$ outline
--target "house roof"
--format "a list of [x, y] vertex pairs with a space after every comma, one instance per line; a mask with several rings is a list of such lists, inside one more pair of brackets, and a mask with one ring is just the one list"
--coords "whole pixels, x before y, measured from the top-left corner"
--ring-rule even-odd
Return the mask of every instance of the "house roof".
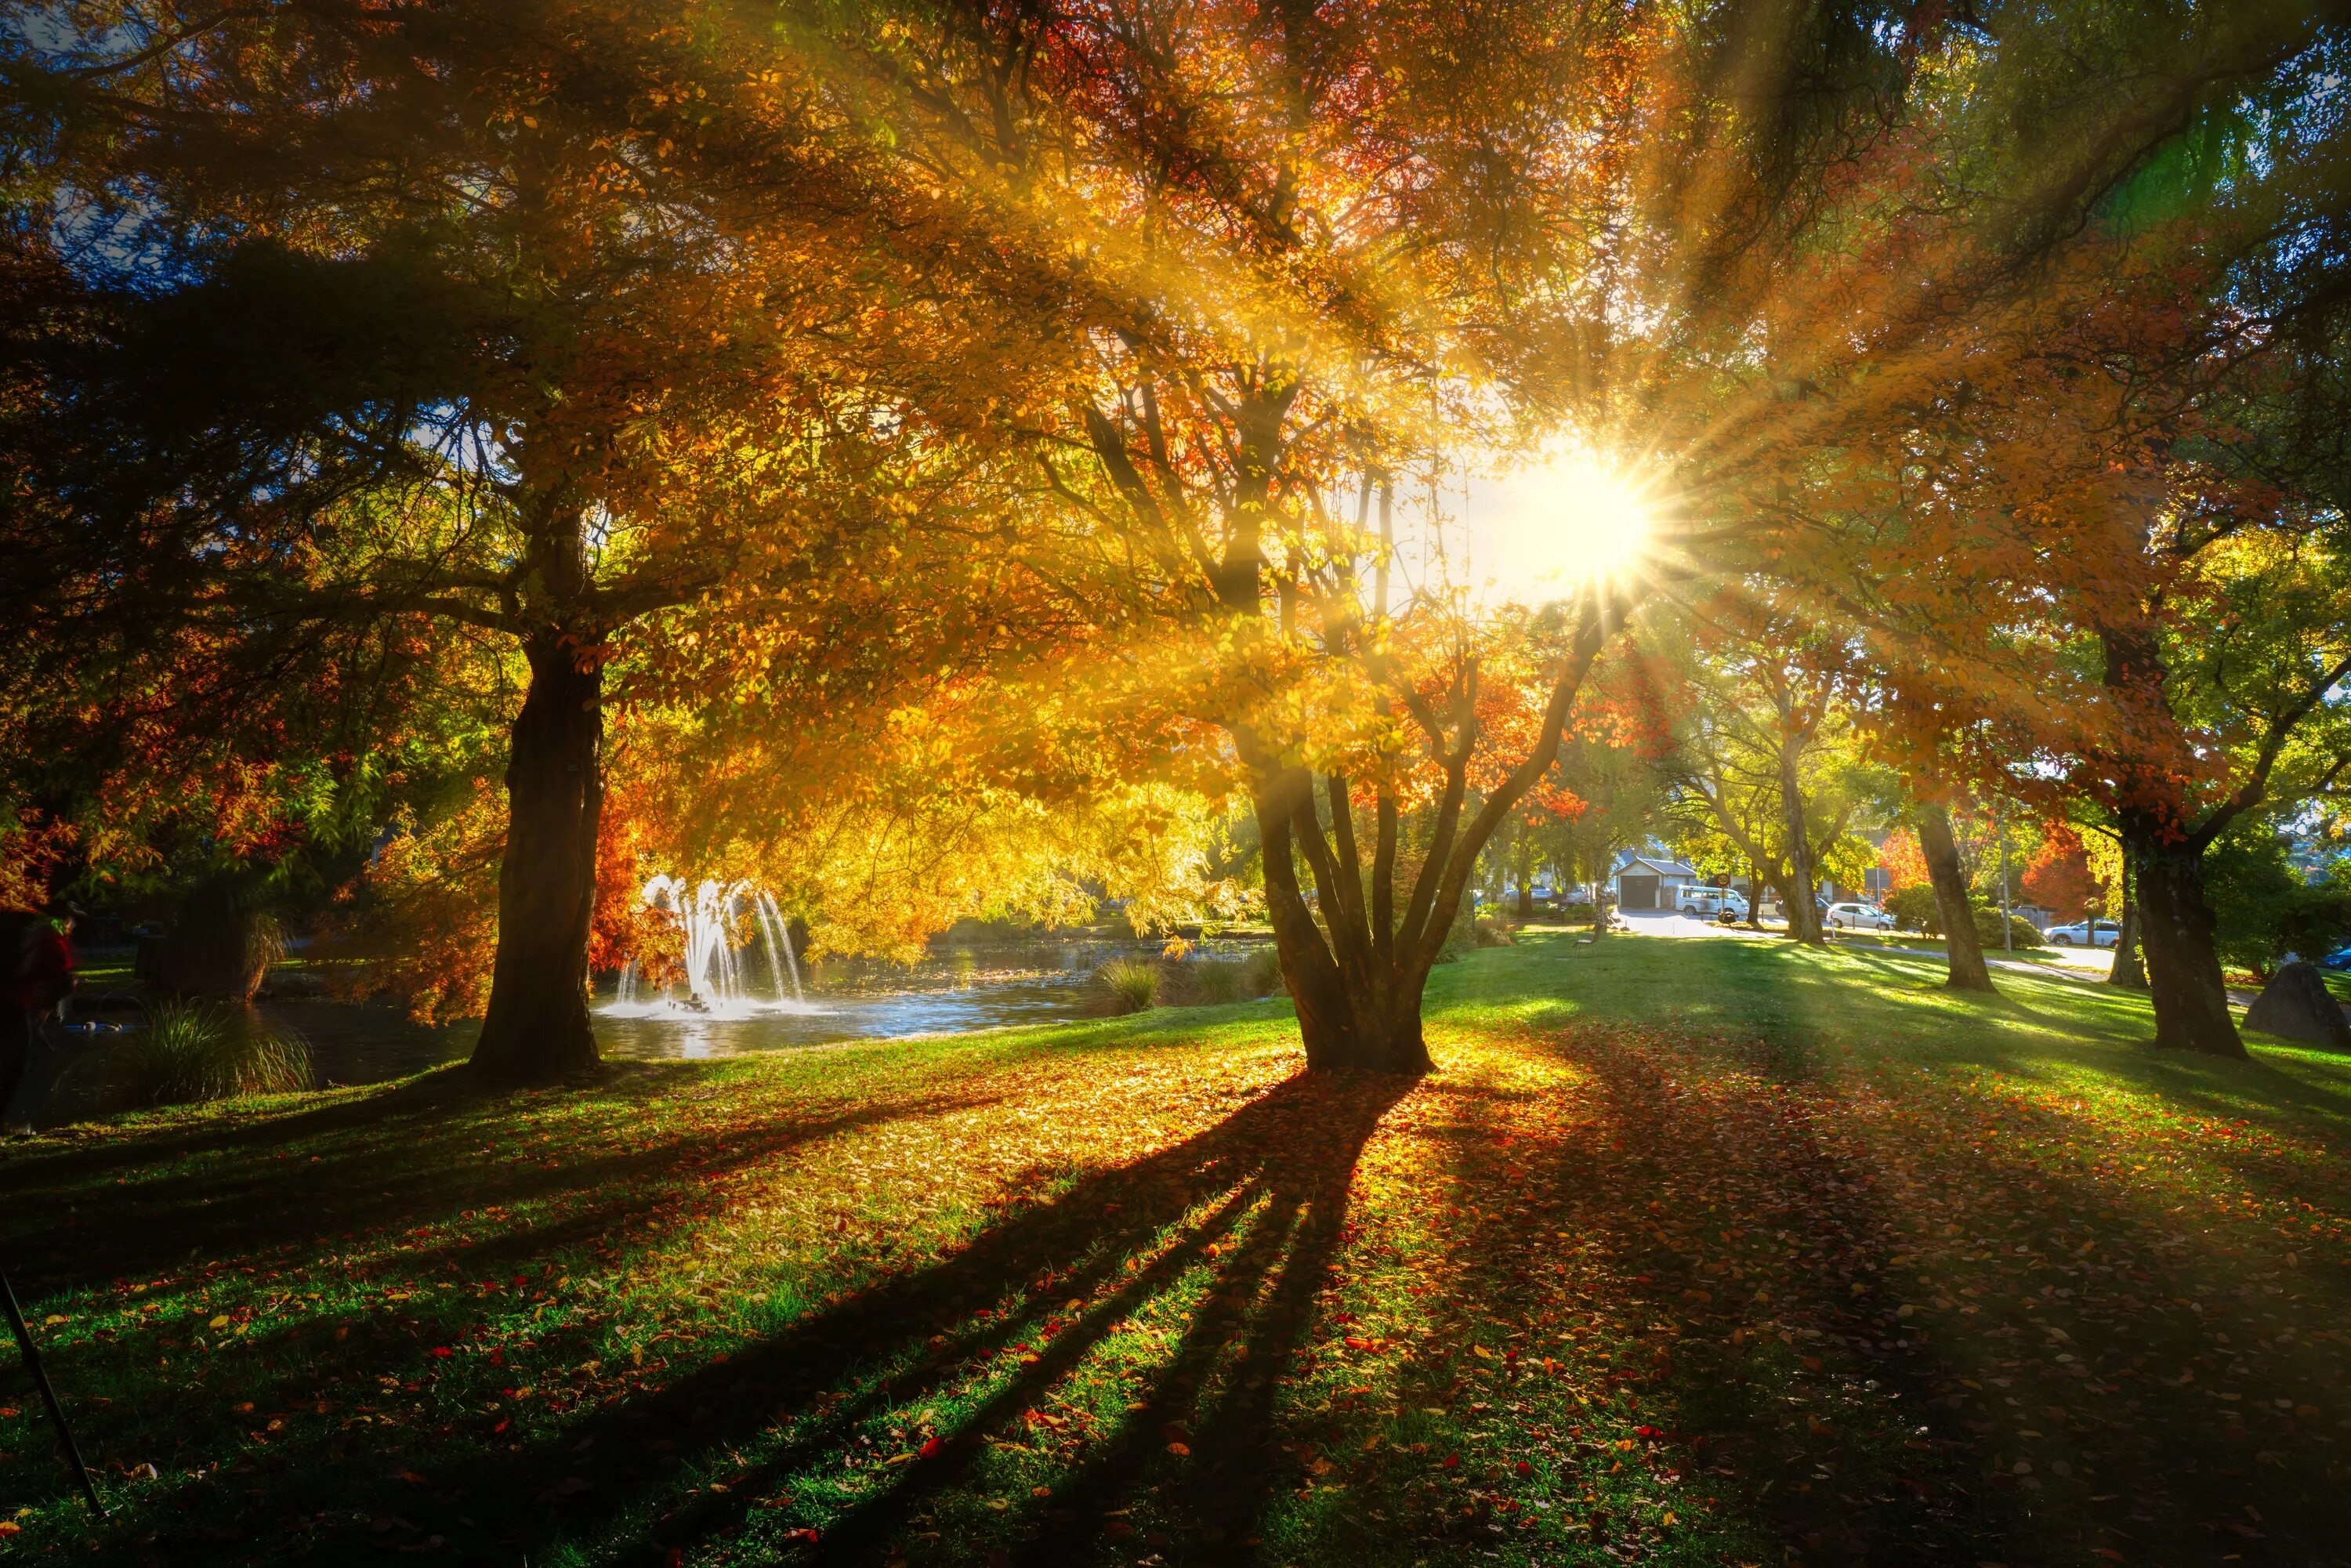
[[1654, 859], [1649, 857], [1635, 855], [1629, 857], [1617, 867], [1615, 874], [1622, 875], [1628, 872], [1645, 872], [1663, 876], [1694, 877], [1698, 874], [1692, 866], [1677, 861]]

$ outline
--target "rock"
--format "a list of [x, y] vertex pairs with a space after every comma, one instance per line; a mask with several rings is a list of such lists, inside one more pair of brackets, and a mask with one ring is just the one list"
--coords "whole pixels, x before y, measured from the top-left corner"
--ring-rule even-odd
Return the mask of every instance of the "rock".
[[2346, 1019], [2342, 1005], [2327, 991], [2322, 973], [2309, 962], [2296, 961], [2283, 965], [2245, 1013], [2244, 1028], [2298, 1041], [2351, 1050], [2351, 1021]]

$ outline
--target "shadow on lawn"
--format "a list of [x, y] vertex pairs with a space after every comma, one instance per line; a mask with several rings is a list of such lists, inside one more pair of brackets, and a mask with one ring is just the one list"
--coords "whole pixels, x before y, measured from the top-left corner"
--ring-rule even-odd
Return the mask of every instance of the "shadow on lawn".
[[[1606, 1460], [1620, 1437], [1653, 1431], [1620, 1460], [1678, 1477], [1663, 1494], [1687, 1512], [1692, 1498], [1714, 1496], [1731, 1531], [1773, 1542], [1772, 1562], [1866, 1561], [1975, 1563], [2011, 1532], [2009, 1500], [1954, 1489], [1949, 1443], [1919, 1440], [1934, 1358], [1898, 1320], [1879, 1265], [1896, 1250], [1864, 1180], [1823, 1152], [1795, 1096], [1777, 1096], [1762, 1148], [1719, 1137], [1690, 1088], [1683, 1042], [1584, 1026], [1566, 1031], [1559, 1051], [1589, 1073], [1583, 1108], [1599, 1114], [1601, 1130], [1561, 1138], [1529, 1133], [1531, 1107], [1482, 1089], [1465, 1095], [1446, 1165], [1473, 1192], [1486, 1193], [1451, 1244], [1464, 1274], [1437, 1302], [1442, 1337], [1467, 1343], [1479, 1316], [1532, 1330], [1516, 1373], [1520, 1386], [1540, 1384], [1566, 1322], [1583, 1312], [1612, 1314], [1626, 1355], [1567, 1438]], [[1783, 1229], [1817, 1263], [1801, 1278], [1773, 1278], [1771, 1305], [1752, 1302], [1753, 1281], [1732, 1282], [1708, 1250], [1723, 1228]], [[1566, 1280], [1527, 1267], [1524, 1237], [1558, 1234], [1584, 1249]], [[1834, 1362], [1867, 1374], [1879, 1418], [1865, 1422], [1833, 1404]], [[1635, 1521], [1597, 1507], [1588, 1526], [1593, 1549], [1637, 1550]], [[1461, 1383], [1445, 1365], [1425, 1369], [1405, 1403], [1459, 1398]], [[1802, 1082], [1806, 1070], [1782, 1050], [1758, 1050], [1749, 1065], [1780, 1086]], [[1824, 1357], [1827, 1374], [1791, 1402], [1782, 1377], [1802, 1356]], [[1499, 1512], [1489, 1506], [1447, 1521], [1457, 1542], [1472, 1540]], [[1794, 1352], [1755, 1333], [1771, 1319], [1813, 1333]], [[1711, 1227], [1694, 1222], [1709, 1197], [1725, 1201]]]
[[[1853, 1089], [1822, 1079], [1792, 1051], [1589, 1032], [1570, 1033], [1562, 1054], [1589, 1071], [1611, 1134], [1520, 1151], [1515, 1168], [1535, 1202], [1531, 1221], [1595, 1240], [1617, 1309], [1646, 1298], [1630, 1331], [1679, 1318], [1677, 1329], [1647, 1334], [1656, 1359], [1626, 1384], [1641, 1419], [1669, 1431], [1692, 1492], [1716, 1490], [1794, 1561], [1947, 1563], [2120, 1560], [2338, 1563], [2350, 1525], [2326, 1438], [2253, 1394], [2336, 1380], [2310, 1362], [2251, 1372], [2212, 1344], [2271, 1347], [2272, 1314], [2294, 1315], [2304, 1342], [2339, 1321], [2344, 1294], [2332, 1280], [2312, 1279], [2319, 1299], [2299, 1308], [2238, 1262], [2182, 1253], [2094, 1270], [2050, 1240], [2116, 1222], [2116, 1193], [2032, 1155], [2037, 1137], [2059, 1144], [2081, 1131], [2050, 1107], [2003, 1106], [2004, 1134], [1971, 1154], [1938, 1155], [1938, 1220], [1956, 1220], [1981, 1257], [2029, 1241], [2039, 1261], [1980, 1274], [1980, 1316], [1947, 1309], [1906, 1319], [1897, 1308], [1958, 1284], [1919, 1285], [1902, 1258], [1926, 1226], [1888, 1207], [1903, 1151], [1857, 1139]], [[1746, 1249], [1743, 1278], [1726, 1276], [1740, 1249], [1707, 1246], [1719, 1233], [1688, 1219], [1710, 1198], [1723, 1202], [1721, 1224], [1771, 1235], [1781, 1247]], [[1541, 1305], [1526, 1281], [1499, 1278], [1450, 1299]], [[1472, 1138], [1457, 1154], [1471, 1179], [1500, 1180], [1498, 1155]], [[1503, 1255], [1499, 1230], [1457, 1249], [1479, 1260]], [[2170, 1228], [2143, 1199], [2132, 1221], [2147, 1229]], [[2174, 1297], [2215, 1303], [2169, 1320]], [[2071, 1341], [2050, 1338], [2051, 1320], [2073, 1324]], [[2204, 1381], [2175, 1374], [2202, 1362]]]
[[[992, 1227], [951, 1258], [878, 1282], [657, 1392], [625, 1397], [569, 1425], [559, 1445], [473, 1461], [460, 1480], [474, 1500], [513, 1527], [503, 1544], [538, 1552], [565, 1541], [592, 1542], [594, 1556], [664, 1563], [669, 1549], [736, 1532], [762, 1494], [805, 1477], [880, 1411], [947, 1394], [1033, 1333], [1021, 1325], [1075, 1298], [1086, 1304], [934, 1452], [905, 1464], [825, 1530], [821, 1560], [877, 1563], [932, 1500], [966, 1481], [987, 1436], [1015, 1426], [1096, 1345], [1183, 1271], [1207, 1262], [1216, 1274], [1215, 1294], [1154, 1371], [1151, 1390], [1050, 1500], [1008, 1516], [1006, 1539], [1015, 1560], [1047, 1565], [1084, 1558], [1142, 1490], [1172, 1479], [1176, 1499], [1158, 1501], [1202, 1542], [1234, 1543], [1207, 1560], [1236, 1560], [1279, 1474], [1274, 1393], [1307, 1332], [1343, 1232], [1351, 1171], [1383, 1113], [1412, 1085], [1390, 1079], [1285, 1082], [1207, 1130], [1137, 1162], [1081, 1178], [1072, 1189]], [[657, 1473], [601, 1474], [592, 1490], [565, 1489], [583, 1450], [637, 1452], [654, 1436], [674, 1445]], [[314, 1534], [309, 1548], [337, 1562], [371, 1540], [358, 1529]], [[821, 1412], [787, 1444], [761, 1445], [779, 1409]], [[682, 1489], [680, 1471], [736, 1470], [725, 1490]], [[1025, 1307], [975, 1322], [972, 1310], [1010, 1294]], [[1208, 1215], [1161, 1248], [1163, 1231], [1205, 1204]], [[1188, 1458], [1170, 1458], [1165, 1431], [1186, 1432]], [[1219, 1365], [1236, 1340], [1248, 1348], [1240, 1371]], [[744, 1448], [758, 1456], [738, 1470], [726, 1460]]]
[[[492, 1268], [608, 1239], [615, 1228], [679, 1195], [664, 1179], [697, 1182], [862, 1125], [995, 1104], [996, 1093], [972, 1091], [925, 1092], [811, 1108], [736, 1132], [719, 1147], [689, 1130], [560, 1162], [530, 1160], [520, 1144], [486, 1159], [482, 1141], [513, 1137], [507, 1120], [519, 1104], [549, 1093], [604, 1100], [621, 1115], [692, 1082], [691, 1068], [631, 1063], [585, 1089], [515, 1092], [481, 1091], [457, 1068], [309, 1110], [178, 1135], [70, 1149], [0, 1165], [0, 1214], [30, 1218], [37, 1228], [6, 1233], [21, 1288], [32, 1295], [75, 1283], [144, 1279], [189, 1262], [303, 1258], [366, 1232], [402, 1234], [455, 1218], [460, 1211], [571, 1199], [559, 1224], [519, 1230], [462, 1249], [469, 1265]], [[60, 1227], [39, 1195], [110, 1174], [121, 1184]], [[384, 1257], [405, 1273], [435, 1266], [434, 1249], [410, 1245]], [[297, 1145], [322, 1149], [317, 1159], [287, 1163]], [[196, 1163], [152, 1179], [154, 1169], [182, 1159]]]

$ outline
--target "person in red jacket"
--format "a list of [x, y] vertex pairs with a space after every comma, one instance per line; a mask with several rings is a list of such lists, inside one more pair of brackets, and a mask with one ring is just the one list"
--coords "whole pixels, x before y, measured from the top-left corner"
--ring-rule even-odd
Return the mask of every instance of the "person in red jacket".
[[[46, 919], [36, 922], [23, 936], [15, 976], [0, 1000], [0, 1123], [13, 1131], [30, 1132], [32, 1117], [47, 1096], [49, 1078], [47, 1043], [38, 1028], [73, 992], [76, 958], [70, 939], [78, 910], [68, 904], [51, 904]], [[6, 1119], [6, 1112], [31, 1070], [23, 1109], [12, 1119]]]

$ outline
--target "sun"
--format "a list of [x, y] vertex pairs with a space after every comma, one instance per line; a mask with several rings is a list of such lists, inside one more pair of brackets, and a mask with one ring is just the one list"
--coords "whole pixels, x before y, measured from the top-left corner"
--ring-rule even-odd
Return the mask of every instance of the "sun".
[[1472, 493], [1472, 541], [1476, 570], [1509, 597], [1528, 600], [1561, 597], [1592, 584], [1621, 579], [1636, 570], [1654, 544], [1658, 510], [1653, 486], [1601, 454], [1577, 447], [1553, 455], [1546, 461], [1513, 471]]

